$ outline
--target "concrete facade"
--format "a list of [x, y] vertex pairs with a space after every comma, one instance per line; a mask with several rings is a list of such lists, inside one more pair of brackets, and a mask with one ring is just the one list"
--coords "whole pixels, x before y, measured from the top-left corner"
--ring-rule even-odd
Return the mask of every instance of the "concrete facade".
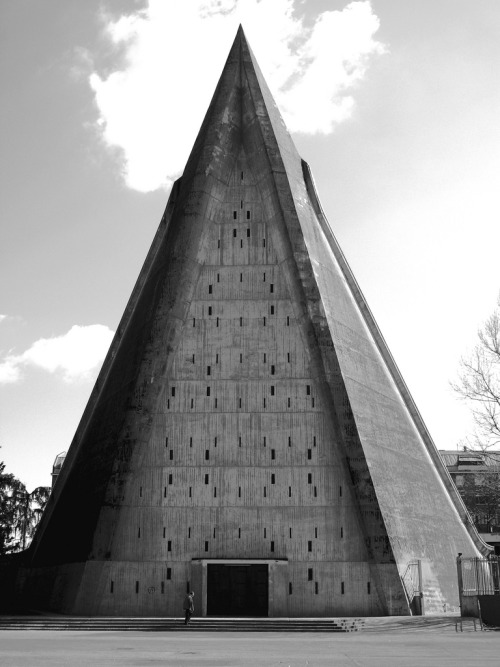
[[402, 578], [410, 560], [421, 560], [427, 611], [458, 608], [454, 559], [458, 552], [472, 556], [489, 551], [472, 526], [464, 524], [468, 515], [411, 399], [322, 212], [307, 165], [299, 157], [240, 28], [183, 175], [174, 186], [162, 221], [72, 444], [19, 581], [20, 594], [33, 605], [67, 613], [113, 615], [176, 615], [187, 588], [195, 590], [199, 613], [207, 610], [207, 567], [209, 563], [268, 564], [268, 615], [277, 616], [401, 615], [410, 613]]

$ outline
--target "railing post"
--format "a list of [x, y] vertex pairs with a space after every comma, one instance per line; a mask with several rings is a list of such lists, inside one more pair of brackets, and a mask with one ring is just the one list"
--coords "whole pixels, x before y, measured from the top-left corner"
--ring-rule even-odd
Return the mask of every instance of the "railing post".
[[418, 591], [420, 599], [420, 615], [424, 616], [425, 612], [424, 596], [423, 589], [422, 568], [422, 564], [420, 559], [417, 560], [418, 584]]
[[457, 569], [457, 576], [458, 584], [459, 596], [460, 616], [462, 616], [463, 604], [463, 586], [462, 563], [462, 553], [458, 553], [456, 561]]

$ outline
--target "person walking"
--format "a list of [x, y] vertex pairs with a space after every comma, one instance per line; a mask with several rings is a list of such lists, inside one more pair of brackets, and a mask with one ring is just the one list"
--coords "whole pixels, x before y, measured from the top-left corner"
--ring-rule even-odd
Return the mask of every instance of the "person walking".
[[194, 593], [193, 591], [185, 596], [184, 601], [183, 607], [185, 614], [185, 622], [184, 620], [185, 625], [189, 624], [191, 617], [194, 612]]

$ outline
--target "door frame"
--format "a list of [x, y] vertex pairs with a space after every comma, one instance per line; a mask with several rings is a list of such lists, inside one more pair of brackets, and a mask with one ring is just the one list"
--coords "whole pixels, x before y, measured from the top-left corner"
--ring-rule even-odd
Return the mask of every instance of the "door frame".
[[214, 559], [192, 559], [191, 564], [191, 577], [195, 590], [198, 589], [201, 599], [201, 617], [207, 617], [207, 597], [208, 565], [220, 564], [221, 565], [268, 565], [268, 617], [276, 615], [274, 607], [275, 593], [274, 589], [276, 570], [288, 564], [288, 559], [232, 559], [216, 558]]

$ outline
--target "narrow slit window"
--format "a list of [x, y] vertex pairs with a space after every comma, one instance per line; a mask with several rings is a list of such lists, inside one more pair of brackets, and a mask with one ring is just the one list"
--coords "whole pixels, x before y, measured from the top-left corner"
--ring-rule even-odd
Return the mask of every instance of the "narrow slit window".
[[166, 527], [163, 527], [163, 538], [167, 537], [166, 536]]
[[170, 473], [168, 477], [168, 483], [170, 486], [173, 482], [173, 475]]
[[315, 594], [318, 594], [319, 592], [319, 587], [318, 582], [315, 582]]
[[111, 581], [110, 584], [110, 593], [113, 594], [114, 590], [114, 581]]
[[243, 200], [240, 200], [240, 209], [243, 209]]
[[217, 497], [217, 489], [218, 488], [214, 487], [214, 497]]
[[240, 240], [240, 248], [243, 248], [243, 240]]
[[215, 437], [214, 440], [214, 447], [217, 447], [217, 437]]
[[214, 402], [214, 406], [216, 409], [218, 405], [217, 398], [215, 398]]
[[292, 492], [292, 488], [290, 485], [288, 488], [288, 494], [291, 499]]
[[264, 528], [264, 540], [266, 537], [266, 528]]
[[193, 439], [191, 436], [190, 439], [189, 446], [192, 447], [193, 443]]
[[265, 410], [266, 406], [266, 398], [263, 398], [263, 407]]
[[312, 568], [308, 568], [308, 581], [313, 581], [313, 570]]
[[164, 496], [166, 499], [167, 495], [167, 488], [165, 485], [164, 490]]
[[238, 487], [238, 497], [241, 498], [241, 487]]
[[342, 540], [343, 537], [343, 527], [341, 527], [340, 530], [340, 536]]
[[244, 173], [245, 172], [241, 171], [241, 180], [245, 179], [244, 178]]
[[169, 453], [169, 459], [172, 460], [173, 460], [173, 450], [170, 450]]
[[216, 357], [216, 364], [220, 363], [219, 362], [219, 355], [217, 352]]
[[190, 485], [189, 490], [189, 498], [192, 498], [192, 488]]
[[239, 447], [243, 446], [242, 445], [242, 439], [240, 435], [239, 437]]
[[274, 460], [275, 460], [275, 449], [271, 449], [271, 459]]
[[141, 498], [142, 496], [142, 486], [140, 486], [140, 493], [139, 494]]
[[216, 327], [219, 327], [219, 317], [217, 317], [216, 320]]
[[240, 282], [243, 282], [243, 275], [244, 274], [240, 273]]
[[292, 529], [290, 526], [289, 531], [289, 536], [291, 540], [292, 537]]
[[170, 409], [170, 399], [167, 399], [167, 409]]
[[139, 581], [136, 581], [135, 584], [135, 591], [137, 595], [139, 592]]
[[311, 407], [314, 408], [315, 406], [315, 399], [316, 398], [312, 397], [311, 402]]
[[308, 449], [307, 456], [308, 460], [311, 460], [312, 458], [312, 450], [310, 449]]
[[341, 582], [341, 594], [344, 595], [345, 593], [345, 589], [344, 582]]
[[211, 366], [207, 366], [207, 375], [211, 375]]
[[171, 568], [167, 568], [167, 572], [166, 576], [167, 580], [171, 580], [172, 576], [172, 572]]
[[263, 363], [267, 363], [267, 356], [265, 352], [263, 355]]
[[208, 309], [208, 315], [211, 316], [212, 316], [212, 306], [209, 306]]
[[340, 486], [339, 489], [339, 496], [342, 497], [342, 486]]
[[220, 280], [220, 275], [221, 274], [217, 273], [217, 281], [219, 284]]
[[[251, 214], [250, 210], [247, 210], [246, 215], [247, 220], [249, 220], [251, 215]], [[249, 234], [248, 235], [249, 237]]]
[[267, 497], [267, 491], [266, 487], [264, 487], [263, 492], [263, 496], [266, 497]]
[[207, 387], [206, 390], [206, 396], [209, 397], [210, 395], [210, 387]]
[[239, 408], [243, 407], [242, 406], [242, 400], [243, 399], [239, 398]]
[[235, 229], [233, 229], [233, 237], [236, 238], [237, 234], [237, 230]]
[[192, 357], [192, 363], [195, 364], [195, 354], [193, 354]]
[[208, 485], [209, 483], [209, 475], [207, 474], [205, 474], [205, 484]]
[[171, 396], [174, 397], [175, 397], [175, 392], [176, 388], [174, 387], [172, 387], [171, 390]]
[[244, 362], [243, 361], [243, 356], [241, 352], [240, 354], [240, 363]]
[[262, 242], [263, 247], [266, 247], [266, 239], [264, 238], [263, 237]]
[[270, 286], [270, 293], [274, 293], [274, 284], [271, 283]]
[[270, 544], [270, 551], [273, 552], [274, 552], [274, 541], [271, 541]]
[[205, 541], [205, 552], [208, 552], [209, 545], [208, 541]]
[[371, 593], [371, 582], [367, 582], [367, 594], [370, 595]]
[[312, 482], [312, 474], [310, 473], [308, 473], [308, 484], [311, 484]]
[[313, 447], [316, 447], [316, 436], [313, 436]]
[[170, 552], [172, 551], [172, 541], [170, 540], [168, 540], [167, 545], [167, 551]]
[[292, 595], [293, 587], [292, 582], [289, 582], [289, 595]]
[[[249, 229], [247, 229], [247, 237], [248, 239], [251, 235], [251, 230]], [[247, 220], [250, 216], [249, 215], [249, 210], [247, 213]]]
[[244, 326], [243, 325], [243, 317], [240, 317], [240, 327]]
[[188, 538], [191, 538], [191, 527], [189, 527], [188, 530]]
[[221, 242], [219, 238], [218, 240], [218, 248], [219, 250], [221, 246]]
[[274, 396], [275, 394], [275, 387], [273, 384], [270, 389], [271, 389], [271, 396]]
[[266, 447], [266, 436], [264, 436], [263, 439], [263, 446]]
[[291, 400], [289, 396], [287, 403], [287, 407], [290, 408], [291, 406]]
[[271, 477], [271, 484], [274, 485], [275, 483], [275, 474], [272, 474]]
[[161, 594], [164, 594], [165, 592], [165, 586], [164, 581], [161, 581]]
[[208, 462], [209, 458], [209, 450], [207, 450], [209, 449], [205, 450], [205, 460], [207, 460]]
[[290, 352], [288, 352], [287, 355], [287, 362], [290, 363]]
[[233, 219], [236, 220], [237, 218], [237, 212], [235, 209], [233, 212]]
[[266, 282], [266, 274], [264, 271], [263, 276], [263, 282]]
[[208, 289], [208, 293], [211, 294], [212, 294], [213, 290], [213, 288], [212, 284], [209, 284]]
[[306, 388], [306, 394], [309, 396], [311, 392], [310, 385], [307, 385]]
[[288, 445], [290, 448], [292, 443], [291, 439], [291, 436], [288, 436]]
[[274, 305], [271, 305], [270, 310], [270, 314], [273, 315], [275, 314], [275, 309]]
[[308, 552], [312, 552], [312, 541], [308, 541]]
[[165, 439], [165, 447], [168, 448], [168, 435]]
[[289, 326], [290, 324], [290, 318], [291, 317], [287, 316], [287, 324], [285, 325]]
[[275, 373], [275, 366], [273, 365], [271, 365], [271, 375], [274, 375]]
[[316, 499], [317, 495], [317, 488], [318, 487], [314, 486], [314, 496]]
[[195, 327], [196, 325], [196, 318], [193, 317], [193, 322], [192, 326]]

